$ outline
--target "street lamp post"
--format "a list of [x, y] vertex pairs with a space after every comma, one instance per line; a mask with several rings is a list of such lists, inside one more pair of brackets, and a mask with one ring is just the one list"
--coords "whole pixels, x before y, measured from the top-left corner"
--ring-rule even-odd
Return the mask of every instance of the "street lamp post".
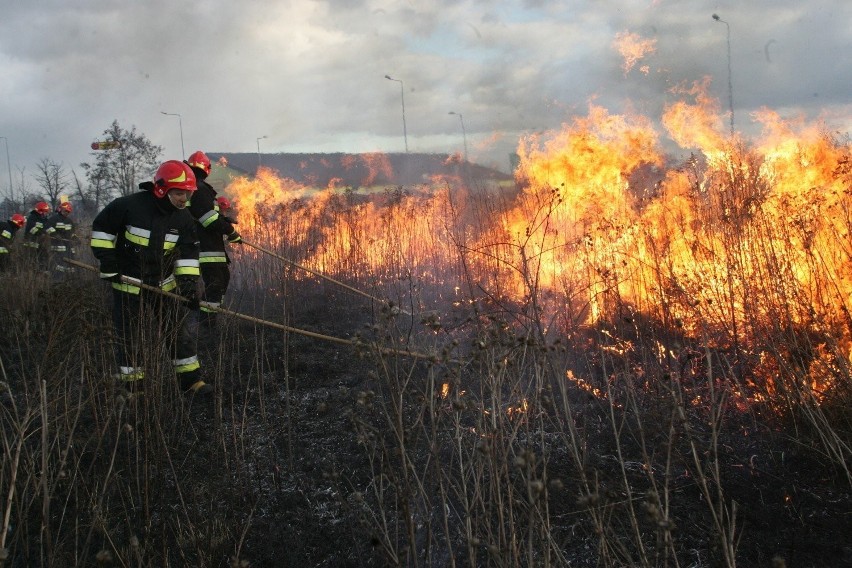
[[727, 49], [727, 61], [728, 83], [728, 94], [730, 118], [730, 131], [732, 138], [734, 134], [734, 109], [733, 102], [732, 79], [731, 48], [731, 42], [730, 27], [728, 22], [721, 19], [715, 12], [712, 16], [713, 20], [723, 23], [726, 27]]
[[468, 157], [468, 148], [466, 138], [466, 132], [462, 114], [454, 111], [449, 111], [449, 115], [457, 115], [460, 121], [463, 135], [464, 151], [464, 160], [467, 161]]
[[261, 166], [261, 160], [260, 145], [259, 143], [261, 139], [266, 139], [268, 135], [264, 135], [264, 136], [259, 137], [256, 139], [257, 147], [258, 166], [258, 170]]
[[404, 93], [404, 85], [403, 80], [395, 79], [388, 75], [384, 75], [386, 79], [400, 83], [401, 92], [402, 114], [403, 129], [404, 133], [405, 148], [405, 152], [408, 153], [407, 134], [405, 114]]
[[174, 116], [178, 117], [179, 121], [180, 134], [181, 138], [182, 157], [185, 161], [184, 140], [182, 126], [182, 118], [180, 114], [176, 113], [168, 113], [161, 110], [161, 114], [169, 116]]
[[11, 168], [10, 163], [8, 142], [8, 138], [4, 136], [1, 137], [4, 140], [6, 152], [8, 174], [9, 176], [9, 199], [14, 202], [12, 179]]

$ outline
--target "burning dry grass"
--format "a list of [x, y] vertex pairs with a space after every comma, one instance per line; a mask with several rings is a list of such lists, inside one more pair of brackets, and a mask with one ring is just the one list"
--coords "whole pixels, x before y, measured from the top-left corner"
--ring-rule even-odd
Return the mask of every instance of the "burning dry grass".
[[[215, 409], [201, 418], [174, 393], [168, 373], [148, 362], [161, 380], [131, 420], [129, 400], [112, 397], [107, 321], [98, 289], [76, 281], [73, 294], [25, 271], [4, 279], [3, 304], [14, 324], [0, 351], [12, 404], [3, 406], [3, 542], [18, 563], [38, 559], [42, 565], [86, 565], [102, 551], [117, 565], [144, 565], [282, 562], [282, 550], [268, 539], [291, 531], [293, 512], [316, 522], [287, 542], [292, 564], [443, 566], [764, 566], [774, 557], [830, 564], [843, 554], [830, 532], [848, 528], [850, 436], [850, 177], [849, 144], [802, 125], [785, 125], [766, 112], [767, 136], [756, 142], [722, 137], [712, 103], [697, 86], [690, 91], [696, 102], [673, 104], [664, 120], [672, 136], [694, 148], [693, 158], [675, 165], [663, 155], [648, 120], [611, 115], [598, 107], [545, 140], [529, 139], [522, 144], [517, 191], [509, 193], [464, 178], [370, 195], [334, 190], [314, 196], [269, 171], [224, 190], [239, 203], [240, 230], [246, 240], [392, 303], [370, 303], [288, 263], [248, 247], [235, 249], [231, 307], [268, 319], [358, 341], [359, 349], [343, 352], [303, 343], [256, 326], [229, 326], [207, 353], [218, 374]], [[322, 533], [342, 526], [346, 552], [307, 550], [306, 541], [334, 546]], [[828, 561], [787, 546], [792, 534], [836, 555]], [[434, 354], [431, 362], [404, 356], [408, 349]]]
[[[471, 397], [470, 377], [429, 379], [456, 392], [453, 410], [428, 432], [453, 432], [453, 439], [472, 438], [448, 456], [442, 443], [433, 463], [458, 464], [460, 476], [498, 503], [517, 500], [535, 520], [524, 544], [515, 541], [517, 520], [488, 509], [479, 512], [456, 477], [432, 488], [439, 495], [455, 494], [463, 518], [482, 515], [489, 538], [471, 529], [463, 545], [474, 564], [481, 543], [497, 564], [512, 550], [511, 565], [536, 550], [558, 564], [559, 548], [550, 542], [549, 520], [532, 497], [501, 494], [518, 479], [510, 469], [488, 472], [465, 452], [509, 435], [499, 462], [505, 468], [523, 451], [516, 416], [542, 412], [544, 398], [563, 400], [557, 419], [543, 412], [534, 424], [522, 419], [530, 438], [557, 429], [579, 472], [588, 461], [586, 436], [575, 430], [571, 389], [578, 387], [610, 406], [612, 433], [632, 422], [642, 450], [635, 462], [651, 484], [647, 506], [658, 522], [658, 553], [670, 559], [679, 554], [669, 528], [672, 493], [674, 454], [693, 457], [682, 465], [696, 482], [710, 514], [722, 564], [735, 565], [740, 531], [737, 508], [725, 491], [719, 443], [723, 423], [760, 420], [761, 428], [792, 424], [850, 484], [850, 349], [849, 144], [811, 126], [786, 123], [769, 111], [757, 114], [767, 134], [756, 142], [723, 136], [714, 100], [697, 84], [681, 92], [693, 100], [672, 103], [663, 120], [672, 138], [695, 151], [689, 160], [675, 165], [662, 153], [649, 120], [613, 115], [597, 107], [547, 140], [531, 139], [520, 146], [519, 195], [496, 195], [487, 188], [445, 183], [424, 194], [388, 194], [383, 201], [354, 202], [338, 195], [286, 210], [281, 239], [309, 266], [376, 287], [375, 292], [411, 306], [413, 311], [448, 314], [446, 327], [431, 319], [420, 339], [409, 328], [384, 334], [404, 347], [417, 342], [448, 346], [457, 358], [471, 358], [480, 392]], [[621, 451], [626, 527], [615, 521], [611, 502], [603, 509], [588, 508], [601, 539], [601, 557], [615, 563], [668, 563], [646, 550], [631, 491], [633, 476]], [[393, 440], [367, 446], [397, 467], [408, 493], [424, 479], [408, 479], [404, 440], [424, 424], [403, 421], [406, 397], [432, 401], [435, 391], [398, 381], [398, 368], [380, 382], [387, 385]], [[669, 455], [660, 465], [647, 447], [650, 428]], [[564, 338], [587, 346], [555, 360], [551, 355]], [[598, 481], [580, 475], [581, 494], [599, 495]], [[432, 402], [407, 410], [436, 419]], [[390, 540], [381, 544], [396, 562], [400, 553]], [[408, 525], [404, 540], [414, 548], [419, 539]], [[423, 517], [435, 516], [434, 504], [424, 503]], [[625, 530], [634, 534], [630, 545], [619, 544]], [[400, 514], [413, 522], [409, 502]], [[530, 483], [546, 480], [545, 466]], [[463, 421], [461, 409], [472, 409], [472, 416]], [[374, 497], [381, 504], [387, 496], [381, 490]], [[669, 431], [655, 432], [661, 419]], [[648, 408], [662, 413], [648, 420]]]

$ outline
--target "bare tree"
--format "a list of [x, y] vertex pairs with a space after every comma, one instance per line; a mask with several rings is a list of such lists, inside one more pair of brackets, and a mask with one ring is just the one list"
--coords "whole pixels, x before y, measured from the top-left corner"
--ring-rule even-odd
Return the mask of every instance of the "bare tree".
[[[84, 181], [73, 170], [75, 192], [80, 202], [82, 208], [89, 213], [93, 214], [98, 212], [110, 199], [111, 193], [106, 187], [106, 178], [102, 175], [93, 175], [93, 170], [89, 169], [87, 172], [87, 177], [88, 185], [84, 185]], [[85, 164], [81, 164], [83, 165], [85, 170]]]
[[31, 206], [36, 202], [42, 200], [41, 196], [33, 190], [30, 182], [25, 172], [27, 167], [16, 166], [20, 179], [16, 180], [17, 188], [16, 193], [19, 197], [19, 201], [23, 204], [25, 208]]
[[128, 131], [121, 128], [117, 120], [113, 120], [112, 126], [103, 132], [103, 136], [107, 141], [118, 143], [108, 149], [96, 150], [91, 154], [94, 158], [94, 163], [81, 163], [91, 187], [95, 193], [93, 197], [97, 206], [114, 195], [129, 195], [137, 190], [139, 181], [146, 181], [152, 177], [159, 163], [159, 157], [162, 153], [162, 147], [154, 145], [145, 135], [137, 132], [134, 126]]
[[67, 174], [64, 169], [62, 164], [45, 157], [40, 160], [36, 165], [37, 170], [33, 177], [46, 194], [51, 205], [54, 206], [58, 203], [60, 195], [65, 191], [67, 184]]

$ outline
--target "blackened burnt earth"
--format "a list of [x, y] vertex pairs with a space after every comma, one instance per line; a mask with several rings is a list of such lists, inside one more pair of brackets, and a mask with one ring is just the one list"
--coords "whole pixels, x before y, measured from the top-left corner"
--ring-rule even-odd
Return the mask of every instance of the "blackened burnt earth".
[[[266, 433], [243, 432], [245, 438], [259, 443], [267, 436], [268, 451], [257, 451], [255, 468], [268, 470], [268, 481], [261, 483], [254, 497], [259, 504], [253, 515], [241, 555], [254, 565], [315, 566], [383, 566], [391, 563], [382, 552], [374, 525], [366, 522], [357, 501], [376, 476], [353, 424], [352, 414], [363, 413], [363, 397], [382, 390], [377, 383], [374, 361], [350, 347], [288, 333], [286, 345], [275, 332], [261, 335], [270, 365], [267, 376], [275, 396], [249, 408], [254, 422], [265, 412]], [[720, 442], [720, 471], [726, 498], [736, 502], [737, 530], [741, 536], [736, 551], [739, 566], [774, 566], [783, 559], [788, 567], [852, 566], [852, 541], [842, 535], [852, 534], [852, 495], [842, 473], [778, 429], [771, 430], [744, 419], [744, 424], [727, 424]], [[674, 535], [685, 558], [695, 567], [724, 565], [716, 543], [705, 497], [696, 480], [685, 473], [673, 478], [670, 517], [675, 523]], [[335, 337], [350, 338], [362, 333], [384, 315], [378, 307], [365, 306], [362, 301], [324, 288], [309, 290], [299, 302], [292, 325]], [[600, 561], [595, 549], [595, 531], [578, 500], [578, 491], [567, 488], [549, 493], [554, 539], [563, 543], [564, 555], [572, 566], [597, 566]], [[622, 472], [609, 434], [590, 435], [591, 457], [588, 468], [598, 476], [602, 490], [598, 498], [622, 504]], [[582, 406], [589, 422], [607, 420], [608, 406], [592, 399]], [[636, 487], [642, 487], [645, 479], [637, 462], [629, 462], [627, 474]], [[673, 464], [686, 472], [693, 457], [686, 444]], [[653, 515], [640, 512], [641, 530], [649, 535], [657, 529]], [[553, 461], [551, 475], [569, 481], [573, 474]], [[466, 566], [465, 540], [457, 539], [456, 562]], [[500, 565], [486, 554], [479, 554], [478, 565]], [[377, 410], [376, 428], [387, 427]], [[622, 451], [639, 453], [627, 440]], [[641, 511], [646, 501], [637, 497], [636, 508]], [[565, 452], [556, 446], [551, 452], [555, 457]], [[442, 566], [436, 553], [431, 565]], [[694, 434], [709, 440], [709, 432]], [[707, 460], [706, 447], [698, 459]], [[246, 352], [244, 362], [250, 359], [253, 352]], [[460, 525], [452, 528], [462, 534]]]
[[[382, 361], [345, 341], [383, 336], [386, 311], [361, 299], [319, 284], [303, 283], [281, 303], [253, 311], [252, 298], [241, 298], [240, 310], [325, 336], [321, 339], [242, 320], [222, 318], [218, 332], [204, 331], [201, 354], [217, 390], [215, 402], [182, 398], [166, 380], [139, 399], [118, 394], [111, 378], [112, 367], [100, 348], [110, 336], [108, 303], [101, 285], [86, 280], [68, 285], [5, 287], [33, 292], [33, 298], [7, 298], [0, 309], [8, 332], [0, 338], [0, 350], [9, 390], [3, 393], [4, 466], [0, 495], [7, 496], [13, 444], [24, 408], [40, 409], [39, 382], [46, 384], [50, 448], [47, 452], [51, 506], [47, 531], [43, 523], [40, 418], [29, 423], [7, 542], [10, 555], [7, 566], [38, 566], [46, 555], [45, 534], [51, 533], [51, 566], [110, 565], [102, 554], [110, 553], [113, 565], [271, 566], [364, 567], [393, 565], [374, 517], [380, 506], [368, 496], [382, 474], [392, 473], [396, 464], [372, 462], [359, 424], [368, 423], [376, 433], [391, 432], [381, 399], [385, 389], [376, 371]], [[790, 567], [852, 567], [852, 499], [842, 471], [785, 433], [784, 424], [745, 419], [726, 422], [718, 445], [720, 473], [727, 502], [737, 501], [738, 566], [771, 566], [776, 556]], [[598, 480], [597, 508], [623, 514], [625, 475], [633, 488], [640, 531], [652, 544], [658, 521], [644, 510], [648, 489], [637, 440], [622, 437], [623, 470], [607, 427], [610, 409], [603, 401], [583, 393], [573, 393], [577, 424], [588, 438], [587, 472]], [[549, 475], [563, 483], [547, 492], [553, 539], [570, 566], [601, 566], [595, 531], [576, 482], [577, 474], [560, 439], [548, 430], [535, 438], [551, 440]], [[723, 566], [705, 498], [694, 476], [687, 475], [694, 458], [687, 444], [676, 448], [669, 488], [680, 566]], [[661, 404], [662, 419], [645, 427], [651, 453], [664, 453], [667, 425]], [[449, 526], [457, 566], [469, 565], [460, 516]], [[415, 468], [423, 472], [432, 454], [410, 440]], [[476, 545], [476, 566], [501, 566], [483, 543]], [[406, 534], [389, 511], [397, 551], [405, 551]], [[423, 565], [446, 566], [447, 550], [436, 550]], [[411, 365], [413, 382], [425, 382], [427, 365]], [[420, 401], [407, 402], [406, 419], [417, 422]], [[695, 439], [706, 442], [710, 433], [696, 424]], [[698, 460], [709, 465], [706, 443], [699, 447]], [[593, 354], [577, 354], [577, 360], [595, 361]], [[665, 565], [651, 553], [651, 565]], [[459, 333], [463, 345], [473, 340]], [[597, 372], [590, 363], [585, 376]]]

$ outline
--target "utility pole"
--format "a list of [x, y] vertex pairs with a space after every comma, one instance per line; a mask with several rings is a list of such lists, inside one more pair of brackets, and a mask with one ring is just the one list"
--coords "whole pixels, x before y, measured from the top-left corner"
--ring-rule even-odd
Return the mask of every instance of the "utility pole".
[[458, 115], [461, 125], [463, 135], [464, 153], [464, 159], [466, 163], [468, 160], [468, 149], [466, 137], [466, 131], [463, 119], [463, 115], [461, 113], [457, 113], [453, 111], [449, 111], [449, 115]]
[[9, 178], [9, 197], [10, 201], [14, 201], [13, 190], [12, 177], [9, 153], [8, 138], [4, 136], [1, 137], [4, 140], [6, 152], [6, 156], [7, 166]]
[[261, 139], [266, 139], [268, 135], [265, 135], [260, 137], [256, 138], [257, 146], [258, 170], [259, 170], [261, 166], [261, 160], [260, 145], [259, 143]]
[[402, 80], [392, 78], [388, 75], [384, 75], [386, 79], [400, 83], [401, 92], [402, 114], [403, 130], [404, 134], [405, 148], [405, 152], [408, 153], [409, 152], [407, 140], [407, 134], [405, 114], [404, 93], [404, 84]]
[[168, 113], [161, 110], [161, 114], [169, 116], [174, 116], [178, 117], [179, 121], [180, 134], [181, 142], [182, 156], [182, 160], [185, 160], [184, 139], [182, 127], [182, 118], [180, 114], [176, 113]]
[[733, 102], [732, 79], [731, 46], [731, 39], [730, 26], [728, 22], [722, 19], [715, 13], [711, 15], [713, 19], [721, 23], [725, 24], [726, 28], [727, 48], [727, 62], [728, 84], [728, 94], [730, 118], [730, 132], [732, 138], [734, 135], [734, 107]]

